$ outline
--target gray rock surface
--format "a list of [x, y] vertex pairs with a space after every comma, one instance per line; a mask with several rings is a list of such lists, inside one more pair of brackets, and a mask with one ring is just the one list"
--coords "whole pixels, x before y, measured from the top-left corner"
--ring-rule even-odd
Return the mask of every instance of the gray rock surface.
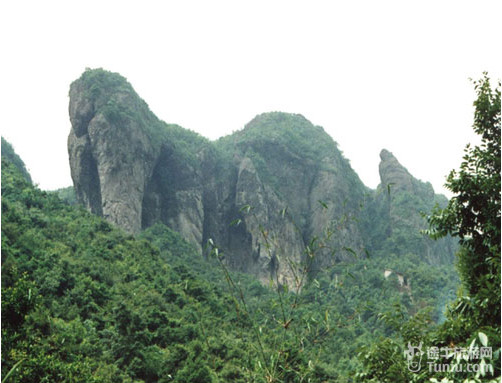
[[72, 128], [68, 138], [68, 145], [71, 173], [78, 200], [94, 213], [101, 215], [111, 222], [132, 233], [138, 233], [141, 229], [142, 203], [146, 182], [150, 179], [155, 159], [158, 155], [148, 136], [135, 119], [126, 115], [115, 118], [106, 115], [107, 110], [103, 106], [117, 99], [122, 109], [133, 110], [140, 108], [136, 95], [130, 92], [111, 93], [106, 99], [89, 97], [83, 83], [77, 81], [73, 83], [70, 89], [70, 102], [69, 111]]
[[[364, 186], [338, 149], [336, 143], [319, 127], [313, 125], [302, 116], [276, 112], [259, 115], [242, 130], [215, 142], [210, 142], [190, 131], [159, 121], [121, 75], [99, 70], [89, 70], [71, 85], [69, 111], [72, 128], [68, 138], [68, 144], [71, 172], [78, 201], [90, 210], [133, 234], [158, 222], [166, 224], [203, 252], [209, 238], [223, 250], [225, 261], [231, 268], [256, 275], [264, 283], [287, 284], [292, 288], [298, 286], [296, 276], [303, 261], [308, 260], [305, 250], [307, 246], [316, 253], [312, 263], [313, 270], [328, 267], [339, 261], [363, 254], [373, 231], [371, 222], [363, 226], [358, 219], [369, 198], [373, 214], [390, 217], [388, 235], [400, 225], [418, 225], [418, 212], [404, 218], [398, 214], [399, 206], [393, 199], [401, 193], [435, 199], [432, 187], [414, 179], [389, 151], [381, 152], [380, 175], [382, 180], [379, 194]], [[388, 184], [392, 194], [382, 193]]]

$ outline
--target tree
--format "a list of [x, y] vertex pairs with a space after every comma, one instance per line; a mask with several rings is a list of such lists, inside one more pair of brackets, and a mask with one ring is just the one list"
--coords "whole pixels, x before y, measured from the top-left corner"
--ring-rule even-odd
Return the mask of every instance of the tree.
[[471, 319], [465, 322], [464, 330], [467, 334], [485, 326], [500, 328], [500, 299], [501, 269], [500, 256], [501, 182], [501, 126], [500, 81], [496, 89], [492, 89], [487, 73], [484, 73], [483, 78], [474, 82], [477, 98], [474, 103], [475, 110], [473, 129], [481, 138], [480, 145], [472, 147], [467, 145], [459, 171], [452, 171], [447, 178], [446, 187], [455, 194], [445, 209], [436, 209], [429, 218], [432, 237], [437, 238], [450, 234], [459, 238], [462, 248], [458, 255], [458, 267], [463, 290], [455, 311]]
[[[500, 201], [500, 157], [501, 153], [500, 92], [500, 81], [496, 89], [492, 89], [486, 72], [482, 79], [473, 82], [478, 97], [474, 102], [475, 111], [473, 129], [479, 135], [482, 143], [473, 147], [468, 145], [459, 170], [450, 172], [445, 186], [455, 194], [444, 209], [436, 207], [428, 218], [430, 228], [428, 232], [434, 239], [450, 235], [458, 237], [461, 247], [457, 254], [459, 275], [462, 283], [457, 299], [451, 304], [447, 313], [447, 320], [438, 327], [432, 329], [422, 315], [417, 314], [407, 320], [387, 314], [380, 316], [387, 321], [390, 319], [405, 345], [409, 340], [414, 345], [423, 343], [425, 347], [458, 348], [470, 348], [480, 346], [490, 346], [493, 351], [493, 357], [480, 360], [466, 360], [448, 355], [434, 361], [441, 365], [449, 365], [450, 369], [446, 372], [438, 372], [424, 368], [414, 374], [410, 372], [403, 357], [399, 355], [399, 344], [388, 338], [382, 339], [369, 347], [365, 347], [359, 355], [363, 368], [356, 376], [360, 382], [391, 381], [422, 382], [426, 381], [446, 383], [463, 382], [500, 382], [500, 285], [501, 281], [500, 252], [500, 220], [501, 216]], [[478, 364], [479, 370], [473, 373], [464, 367], [470, 362]]]

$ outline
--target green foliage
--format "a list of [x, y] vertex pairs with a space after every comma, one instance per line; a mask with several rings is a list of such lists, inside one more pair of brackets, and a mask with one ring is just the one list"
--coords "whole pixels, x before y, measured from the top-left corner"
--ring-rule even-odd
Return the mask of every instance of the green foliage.
[[246, 128], [234, 134], [232, 138], [237, 145], [244, 143], [254, 145], [254, 144], [263, 145], [273, 141], [274, 145], [288, 147], [292, 153], [306, 158], [315, 161], [330, 153], [337, 144], [327, 135], [322, 127], [313, 125], [306, 119], [300, 115], [277, 112], [273, 112], [260, 115], [247, 124]]
[[[314, 238], [305, 250], [308, 256], [305, 262], [298, 266], [299, 274], [295, 277], [299, 287], [292, 293], [284, 286], [277, 289], [275, 298], [269, 298], [275, 309], [265, 308], [261, 305], [248, 304], [251, 300], [243, 284], [237, 283], [222, 261], [219, 266], [224, 270], [229, 289], [233, 293], [237, 312], [250, 318], [250, 324], [259, 347], [261, 374], [267, 377], [267, 381], [301, 381], [305, 379], [323, 379], [330, 381], [349, 379], [350, 373], [362, 365], [368, 369], [372, 364], [367, 360], [358, 363], [355, 358], [363, 346], [374, 343], [374, 339], [380, 337], [393, 346], [389, 354], [379, 354], [375, 351], [381, 346], [376, 344], [372, 352], [365, 352], [376, 363], [384, 362], [393, 367], [384, 373], [390, 383], [395, 377], [393, 371], [402, 372], [401, 367], [406, 365], [400, 346], [402, 332], [407, 339], [415, 340], [424, 333], [422, 326], [439, 320], [444, 310], [445, 296], [456, 289], [456, 279], [452, 267], [434, 268], [431, 274], [431, 266], [417, 255], [410, 253], [356, 259], [346, 264], [340, 263], [319, 273], [309, 282], [301, 276], [308, 275], [311, 262], [324, 247], [325, 238]], [[394, 325], [380, 312], [388, 312], [390, 306], [399, 308], [402, 317]], [[294, 365], [285, 350], [300, 350], [303, 362]], [[209, 244], [216, 259], [221, 260], [225, 256], [210, 240]], [[393, 275], [386, 278], [383, 271], [392, 268]], [[248, 204], [241, 209], [248, 213], [253, 210]], [[323, 367], [328, 365], [334, 367], [335, 373]], [[405, 381], [409, 374], [403, 372], [401, 381]], [[404, 285], [396, 276], [405, 276]], [[350, 249], [345, 249], [356, 257], [357, 253]], [[323, 208], [327, 209], [326, 203], [318, 201]], [[406, 324], [399, 323], [406, 318], [410, 318]], [[400, 360], [399, 366], [393, 364], [395, 360]], [[275, 286], [280, 286], [279, 281], [275, 281]], [[387, 315], [396, 315], [394, 310]], [[376, 379], [381, 382], [383, 375]], [[266, 240], [266, 232], [262, 233]], [[257, 316], [254, 310], [259, 310]]]
[[[474, 82], [477, 98], [474, 104], [475, 109], [473, 129], [481, 138], [480, 146], [467, 146], [459, 171], [452, 171], [448, 177], [446, 185], [455, 195], [444, 209], [437, 209], [429, 219], [431, 226], [431, 235], [437, 237], [449, 234], [459, 237], [462, 248], [458, 255], [458, 268], [462, 284], [458, 299], [451, 305], [448, 319], [438, 333], [438, 339], [468, 345], [477, 334], [485, 333], [494, 334], [490, 341], [495, 354], [500, 354], [501, 278], [500, 192], [501, 186], [500, 176], [501, 172], [501, 124], [500, 81], [496, 89], [492, 89], [489, 79], [486, 73], [482, 79]], [[496, 376], [500, 377], [500, 364], [494, 360]]]
[[16, 154], [11, 144], [1, 137], [1, 153], [2, 157], [4, 157], [14, 165], [19, 171], [22, 175], [24, 179], [30, 183], [32, 183], [31, 177], [26, 168], [24, 163], [20, 157]]
[[[411, 376], [403, 371], [404, 360], [397, 347], [405, 339], [424, 337], [430, 324], [441, 319], [445, 301], [456, 287], [456, 280], [451, 268], [432, 267], [423, 260], [423, 239], [418, 232], [405, 229], [388, 230], [390, 223], [364, 221], [361, 225], [382, 227], [372, 240], [375, 245], [367, 259], [348, 247], [343, 250], [356, 259], [349, 263], [340, 263], [315, 275], [308, 272], [316, 253], [323, 250], [324, 241], [314, 237], [306, 250], [306, 266], [297, 278], [299, 288], [266, 288], [250, 276], [231, 272], [217, 267], [222, 255], [206, 260], [176, 233], [161, 224], [153, 225], [134, 239], [73, 204], [73, 189], [43, 192], [31, 186], [8, 160], [2, 158], [2, 319], [2, 364], [2, 375], [14, 382], [51, 381], [122, 382], [296, 382], [352, 381], [356, 370], [362, 370], [360, 380], [397, 381]], [[201, 166], [198, 156], [210, 155], [228, 160], [235, 155], [249, 155], [262, 178], [270, 177], [279, 194], [299, 180], [269, 165], [281, 150], [289, 160], [288, 171], [303, 174], [301, 163], [305, 160], [316, 171], [348, 173], [347, 188], [363, 200], [366, 191], [334, 143], [320, 127], [314, 127], [302, 117], [278, 113], [260, 116], [244, 130], [213, 145], [194, 133], [158, 121], [122, 76], [95, 69], [83, 74], [81, 80], [88, 90], [99, 113], [120, 126], [134, 123], [144, 127], [156, 145], [163, 145], [170, 166], [176, 167], [176, 161], [185, 161], [196, 167]], [[394, 213], [429, 207], [411, 195], [392, 195]], [[132, 96], [132, 108], [125, 108], [106, 92]], [[320, 209], [328, 209], [332, 203], [339, 208], [356, 209], [342, 201], [319, 201]], [[391, 211], [384, 194], [370, 207], [378, 211]], [[262, 138], [272, 124], [278, 125], [271, 138]], [[431, 319], [427, 319], [422, 308], [429, 308]], [[485, 330], [490, 342], [494, 342], [492, 332]], [[224, 165], [216, 171], [228, 172], [229, 168]], [[386, 269], [393, 270], [389, 277], [383, 276]], [[406, 284], [400, 283], [399, 276], [406, 277]], [[330, 161], [318, 161], [324, 155]]]
[[[444, 323], [437, 327], [432, 327], [417, 314], [411, 317], [390, 315], [382, 317], [395, 328], [401, 339], [396, 343], [393, 339], [383, 338], [367, 348], [360, 356], [363, 367], [357, 375], [362, 382], [391, 381], [421, 382], [426, 381], [447, 383], [462, 382], [500, 382], [500, 288], [501, 284], [500, 249], [500, 84], [493, 90], [486, 74], [481, 80], [473, 82], [478, 96], [475, 102], [474, 131], [481, 136], [481, 144], [472, 148], [468, 145], [459, 171], [452, 171], [448, 177], [446, 185], [455, 195], [444, 208], [437, 206], [428, 220], [430, 225], [429, 235], [437, 239], [449, 235], [459, 238], [461, 247], [457, 254], [458, 268], [461, 284], [457, 298], [449, 305]], [[415, 373], [411, 373], [403, 358], [396, 350], [407, 342], [417, 346], [419, 342], [425, 347], [462, 348], [471, 350], [476, 346], [491, 347], [492, 357], [465, 360], [460, 354], [442, 355], [435, 361], [437, 365], [447, 366], [448, 370], [441, 371], [425, 367]], [[478, 366], [477, 371], [467, 369], [469, 363]], [[396, 357], [391, 357], [393, 351]]]
[[[301, 171], [306, 164], [310, 169], [320, 169], [332, 172], [342, 172], [357, 193], [362, 185], [359, 179], [339, 150], [336, 142], [326, 133], [322, 127], [313, 125], [301, 115], [278, 112], [271, 112], [259, 115], [246, 125], [244, 129], [222, 138], [216, 142], [216, 147], [223, 152], [249, 156], [252, 160], [261, 178], [279, 192], [289, 187], [291, 182], [297, 182], [301, 180], [291, 179], [285, 169], [274, 169], [273, 164], [287, 164], [288, 169], [292, 171]], [[328, 162], [322, 160], [329, 158]]]
[[69, 186], [69, 187], [62, 188], [52, 191], [57, 194], [60, 199], [64, 201], [70, 205], [77, 205], [78, 203], [76, 197], [75, 190], [73, 186]]
[[467, 148], [459, 171], [452, 171], [448, 177], [446, 185], [455, 195], [445, 209], [437, 209], [429, 219], [433, 236], [437, 237], [449, 234], [459, 237], [463, 249], [458, 255], [458, 267], [463, 287], [463, 300], [460, 309], [464, 311], [463, 315], [470, 315], [469, 333], [482, 326], [492, 326], [497, 323], [500, 327], [500, 273], [500, 245], [501, 241], [500, 230], [500, 191], [501, 187], [500, 174], [501, 170], [500, 133], [500, 85], [493, 91], [486, 73], [484, 78], [474, 83], [478, 97], [475, 103], [474, 130], [481, 138], [481, 145]]
[[[240, 297], [228, 285], [214, 259], [204, 259], [176, 233], [160, 223], [152, 226], [135, 239], [77, 206], [70, 206], [52, 192], [42, 192], [27, 183], [12, 164], [4, 159], [2, 166], [2, 360], [2, 373], [12, 382], [51, 381], [128, 382], [138, 381], [155, 382], [226, 381], [230, 382], [301, 381], [346, 381], [359, 364], [356, 357], [359, 348], [373, 339], [395, 331], [378, 319], [378, 313], [385, 311], [393, 300], [401, 302], [409, 312], [415, 310], [407, 291], [400, 288], [397, 279], [383, 277], [384, 261], [380, 257], [359, 260], [321, 273], [298, 294], [281, 288], [279, 301], [276, 292], [261, 285], [249, 275], [227, 273], [242, 293]], [[436, 304], [433, 286], [428, 291], [425, 286], [412, 297], [421, 304]], [[427, 269], [416, 270], [412, 277], [418, 281], [427, 277]], [[403, 272], [412, 271], [412, 255]], [[403, 259], [396, 259], [390, 266], [396, 269]], [[446, 276], [438, 275], [436, 282]]]
[[[222, 358], [205, 350], [197, 353], [196, 348], [207, 348], [201, 328], [216, 328], [213, 338], [228, 332], [235, 345], [239, 348], [238, 333], [225, 326], [216, 326], [220, 319], [219, 314], [228, 315], [223, 297], [214, 294], [210, 285], [187, 270], [177, 270], [177, 266], [169, 266], [169, 257], [176, 257], [189, 250], [189, 246], [173, 235], [167, 239], [169, 250], [163, 253], [144, 240], [137, 240], [113, 228], [101, 219], [61, 201], [55, 194], [39, 191], [26, 182], [9, 162], [4, 160], [2, 170], [2, 376], [11, 371], [9, 382], [59, 381], [105, 382], [136, 381], [167, 381], [170, 374], [174, 381], [186, 381], [182, 371], [189, 371], [195, 382], [222, 369]], [[196, 360], [198, 368], [194, 370], [191, 364]], [[224, 361], [231, 365], [231, 357]], [[187, 263], [186, 258], [178, 263]]]

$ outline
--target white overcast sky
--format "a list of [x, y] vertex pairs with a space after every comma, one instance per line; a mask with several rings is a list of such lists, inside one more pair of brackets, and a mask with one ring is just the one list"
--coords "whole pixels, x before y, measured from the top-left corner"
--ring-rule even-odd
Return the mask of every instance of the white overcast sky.
[[469, 77], [478, 78], [487, 70], [494, 80], [501, 77], [502, 62], [500, 44], [502, 1], [291, 1], [62, 1], [3, 1], [0, 6], [0, 33], [2, 58], [0, 62], [0, 130], [23, 159], [34, 180], [44, 190], [71, 185], [66, 142], [70, 127], [68, 115], [68, 86], [87, 68], [101, 67], [125, 76], [158, 117], [169, 123], [176, 123], [213, 140], [240, 129], [258, 113], [273, 111], [300, 113], [316, 125], [321, 125], [334, 139], [366, 185], [375, 189], [379, 181], [378, 171], [379, 153], [382, 148], [390, 150], [409, 171], [418, 178], [432, 183], [436, 191], [444, 192], [442, 186], [449, 171], [460, 164], [464, 146], [475, 139], [471, 130], [474, 93]]

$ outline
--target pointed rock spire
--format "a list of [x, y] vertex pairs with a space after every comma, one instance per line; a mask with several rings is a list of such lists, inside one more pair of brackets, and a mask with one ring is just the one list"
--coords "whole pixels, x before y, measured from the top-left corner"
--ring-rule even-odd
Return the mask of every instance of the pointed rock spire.
[[407, 169], [401, 165], [397, 159], [390, 151], [383, 149], [380, 153], [380, 158], [379, 171], [381, 183], [381, 187], [395, 191], [403, 191], [414, 192], [414, 177], [409, 173]]

